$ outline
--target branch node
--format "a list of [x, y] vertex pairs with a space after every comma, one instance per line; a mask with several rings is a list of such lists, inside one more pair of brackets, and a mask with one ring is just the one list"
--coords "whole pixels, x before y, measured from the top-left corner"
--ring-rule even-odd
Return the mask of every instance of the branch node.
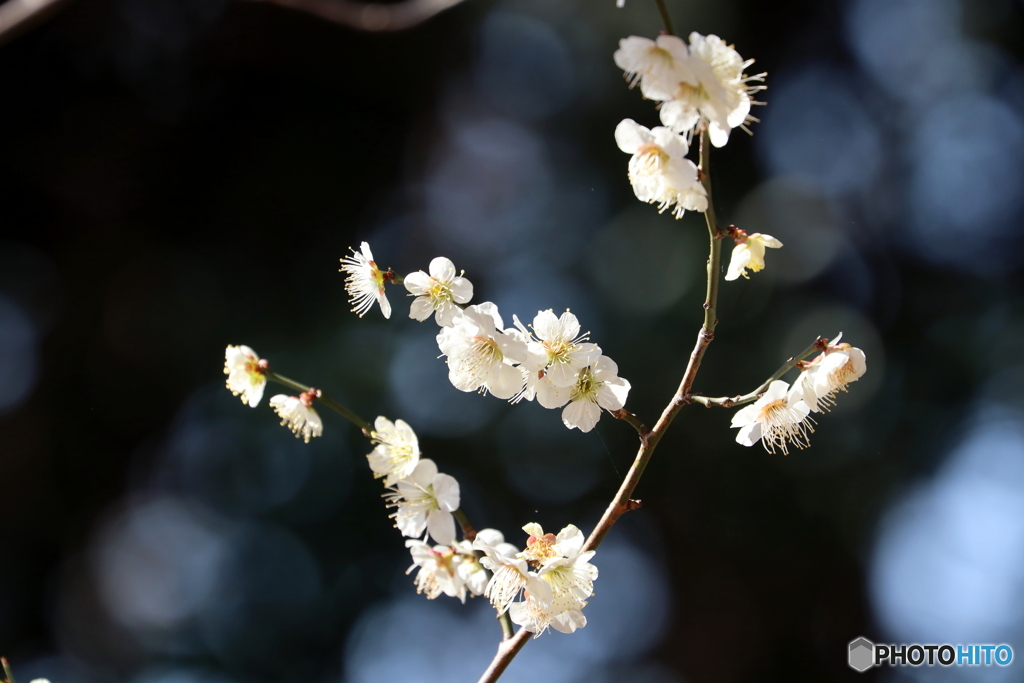
[[629, 499], [625, 505], [625, 510], [630, 511], [638, 509], [642, 507], [642, 501], [638, 499]]

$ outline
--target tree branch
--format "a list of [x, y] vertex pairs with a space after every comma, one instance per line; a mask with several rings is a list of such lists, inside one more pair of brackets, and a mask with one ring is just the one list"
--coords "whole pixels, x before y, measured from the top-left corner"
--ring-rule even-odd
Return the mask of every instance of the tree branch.
[[45, 19], [56, 11], [60, 5], [68, 0], [8, 0], [0, 6], [0, 45], [4, 44], [29, 28], [34, 24]]
[[352, 0], [249, 0], [272, 4], [313, 15], [328, 21], [364, 31], [373, 32], [399, 31], [413, 27], [429, 19], [439, 13], [464, 1], [465, 0], [403, 0], [395, 3], [359, 2]]
[[777, 371], [754, 390], [746, 394], [729, 397], [712, 398], [701, 396], [690, 396], [690, 401], [709, 407], [714, 406], [726, 408], [746, 403], [755, 400], [764, 392], [773, 381], [779, 379], [802, 360], [818, 351], [825, 351], [829, 340], [819, 336], [812, 344], [799, 354], [788, 359]]
[[[705, 213], [709, 233], [710, 249], [707, 271], [708, 275], [707, 295], [704, 305], [704, 321], [678, 389], [665, 408], [653, 429], [647, 430], [636, 417], [625, 411], [615, 411], [615, 417], [629, 421], [638, 431], [640, 447], [633, 463], [618, 491], [583, 546], [582, 551], [595, 550], [622, 513], [638, 508], [641, 503], [631, 497], [660, 440], [683, 405], [693, 401], [689, 393], [707, 347], [713, 339], [717, 322], [716, 313], [721, 255], [721, 234], [713, 208], [710, 177], [709, 148], [706, 129], [700, 134], [701, 180], [708, 197], [708, 207]], [[521, 628], [514, 638], [499, 645], [498, 652], [478, 683], [494, 683], [525, 643], [530, 634]]]

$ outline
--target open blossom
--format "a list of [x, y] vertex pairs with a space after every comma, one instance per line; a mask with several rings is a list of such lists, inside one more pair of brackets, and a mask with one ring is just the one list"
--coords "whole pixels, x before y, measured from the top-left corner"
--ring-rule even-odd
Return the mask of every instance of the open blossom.
[[[588, 335], [580, 333], [580, 326], [577, 317], [568, 310], [557, 317], [550, 309], [546, 311], [539, 311], [535, 317], [532, 325], [536, 338], [530, 337], [527, 343], [527, 357], [522, 366], [528, 371], [543, 376], [554, 385], [558, 387], [571, 387], [576, 381], [579, 371], [596, 360], [600, 356], [601, 350], [596, 344], [586, 342]], [[529, 336], [519, 319], [514, 317], [514, 322], [521, 332]]]
[[266, 364], [262, 363], [258, 355], [248, 346], [230, 346], [226, 346], [224, 373], [228, 375], [226, 382], [227, 388], [235, 395], [241, 395], [242, 402], [252, 407], [256, 407], [263, 395], [266, 384]]
[[589, 432], [600, 419], [602, 409], [613, 411], [623, 408], [631, 386], [626, 379], [617, 376], [618, 368], [614, 361], [603, 355], [595, 363], [582, 369], [579, 373], [575, 384], [571, 387], [570, 401], [562, 411], [562, 421], [569, 429], [578, 428], [583, 432]]
[[276, 395], [270, 399], [269, 404], [282, 419], [281, 424], [289, 428], [297, 438], [302, 438], [307, 444], [311, 437], [317, 437], [322, 435], [323, 427], [321, 418], [312, 406], [317, 391], [311, 388], [308, 392], [304, 392], [298, 397], [283, 395]]
[[370, 435], [375, 448], [367, 457], [375, 478], [385, 477], [384, 485], [389, 486], [412, 475], [420, 459], [420, 453], [417, 436], [408, 424], [399, 418], [394, 423], [382, 416], [378, 416], [374, 423], [374, 429]]
[[765, 87], [750, 83], [763, 81], [764, 73], [749, 77], [742, 72], [754, 62], [753, 60], [744, 61], [734, 48], [714, 35], [704, 36], [695, 32], [690, 34], [689, 60], [680, 61], [681, 67], [674, 70], [679, 79], [673, 92], [663, 99], [667, 101], [660, 107], [661, 122], [676, 133], [688, 135], [702, 124], [706, 125], [712, 145], [722, 147], [727, 143], [732, 129], [738, 127], [745, 129], [746, 122], [754, 120], [749, 114], [752, 101], [751, 95]]
[[[467, 540], [463, 540], [453, 546], [459, 556], [459, 562], [457, 566], [457, 573], [471, 594], [477, 596], [484, 594], [489, 581], [490, 576], [475, 552], [473, 544]], [[481, 531], [495, 531], [487, 529]]]
[[680, 70], [685, 70], [689, 55], [686, 43], [679, 37], [671, 35], [660, 35], [654, 40], [638, 36], [632, 36], [620, 40], [618, 50], [612, 55], [616, 65], [623, 70], [632, 88], [639, 83], [643, 96], [649, 99], [664, 101], [672, 98], [681, 79]]
[[735, 280], [742, 276], [749, 279], [746, 269], [756, 272], [761, 271], [764, 267], [765, 248], [780, 248], [784, 245], [775, 238], [766, 234], [754, 233], [739, 238], [739, 242], [734, 247], [725, 280], [730, 281]]
[[421, 321], [426, 320], [433, 312], [437, 324], [443, 327], [452, 327], [453, 318], [459, 309], [455, 304], [467, 304], [473, 297], [473, 284], [463, 276], [457, 275], [453, 262], [445, 257], [437, 257], [432, 260], [429, 266], [429, 274], [420, 271], [407, 275], [404, 280], [405, 287], [412, 294], [416, 296], [411, 305], [409, 317]]
[[636, 197], [642, 201], [657, 204], [660, 212], [670, 208], [677, 219], [681, 218], [685, 210], [703, 211], [707, 209], [707, 198], [705, 189], [698, 180], [697, 169], [693, 162], [685, 158], [689, 148], [684, 138], [663, 127], [649, 129], [630, 119], [625, 119], [618, 124], [615, 133], [615, 138], [620, 150], [632, 155], [628, 169], [628, 176]]
[[803, 400], [813, 412], [826, 411], [835, 404], [835, 398], [838, 392], [846, 392], [848, 384], [859, 379], [866, 371], [866, 357], [863, 351], [846, 343], [838, 343], [843, 335], [840, 333], [821, 355], [814, 359], [801, 373], [789, 393], [790, 400]]
[[396, 510], [391, 516], [402, 534], [408, 537], [421, 537], [425, 529], [436, 543], [451, 545], [455, 539], [455, 521], [451, 513], [460, 507], [460, 491], [458, 482], [449, 475], [439, 473], [435, 464], [431, 459], [420, 459], [410, 476], [395, 483], [395, 489], [384, 496]]
[[379, 269], [374, 260], [368, 243], [364, 241], [361, 245], [359, 253], [352, 249], [352, 254], [341, 259], [341, 271], [348, 273], [345, 282], [345, 287], [350, 296], [349, 303], [353, 304], [353, 311], [361, 317], [370, 309], [375, 301], [379, 304], [384, 318], [389, 318], [391, 313], [390, 304], [386, 296], [384, 286], [389, 273]]
[[499, 613], [504, 613], [525, 588], [530, 573], [527, 561], [519, 557], [519, 550], [511, 544], [505, 542], [501, 533], [495, 530], [480, 531], [473, 544], [474, 548], [485, 553], [479, 562], [493, 573], [485, 589], [484, 594]]
[[740, 410], [733, 416], [731, 426], [739, 429], [736, 440], [740, 445], [751, 446], [760, 439], [766, 450], [774, 454], [776, 447], [784, 454], [788, 454], [788, 443], [800, 448], [809, 447], [809, 434], [813, 432], [813, 420], [809, 417], [810, 407], [802, 400], [791, 401], [788, 395], [789, 384], [781, 380], [774, 380], [769, 386], [767, 390], [755, 403]]
[[455, 316], [452, 327], [444, 327], [437, 337], [439, 348], [447, 358], [450, 382], [460, 391], [488, 391], [498, 398], [510, 399], [522, 389], [522, 373], [511, 363], [522, 363], [526, 357], [526, 345], [520, 339], [502, 330], [503, 324], [496, 306], [489, 301], [481, 304], [468, 307]]
[[417, 567], [419, 568], [415, 581], [418, 593], [423, 593], [431, 600], [443, 593], [452, 597], [457, 597], [465, 603], [466, 586], [458, 570], [463, 561], [462, 553], [450, 546], [438, 545], [433, 547], [422, 541], [409, 539], [406, 544], [410, 551], [414, 564], [407, 570], [407, 574]]

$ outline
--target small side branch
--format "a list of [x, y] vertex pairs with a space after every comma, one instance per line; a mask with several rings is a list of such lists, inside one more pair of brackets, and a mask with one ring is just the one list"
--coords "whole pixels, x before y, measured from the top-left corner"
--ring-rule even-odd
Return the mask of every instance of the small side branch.
[[63, 4], [67, 0], [8, 0], [0, 6], [0, 45], [4, 44], [32, 26], [33, 24], [43, 20], [57, 10], [59, 5]]
[[406, 0], [394, 3], [358, 2], [351, 0], [249, 0], [255, 2], [262, 2], [276, 5], [312, 15], [328, 21], [360, 30], [371, 32], [399, 31], [413, 27], [449, 8], [459, 4], [465, 0]]
[[773, 381], [778, 380], [801, 361], [816, 352], [822, 352], [827, 348], [828, 340], [819, 336], [813, 343], [798, 355], [790, 358], [773, 374], [754, 390], [746, 394], [729, 397], [721, 397], [713, 398], [696, 395], [689, 397], [689, 401], [702, 404], [707, 407], [715, 406], [728, 408], [755, 400], [768, 389], [768, 387]]
[[[347, 419], [361, 429], [365, 436], [369, 436], [373, 429], [371, 425], [352, 411], [320, 392], [317, 401], [338, 413]], [[268, 370], [265, 373], [268, 380], [278, 383], [300, 392], [308, 392], [310, 387]]]

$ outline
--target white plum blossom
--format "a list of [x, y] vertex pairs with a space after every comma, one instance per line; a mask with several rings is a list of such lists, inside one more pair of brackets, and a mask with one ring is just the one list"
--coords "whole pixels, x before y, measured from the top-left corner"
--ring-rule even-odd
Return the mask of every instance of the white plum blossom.
[[457, 274], [453, 262], [445, 257], [437, 257], [432, 260], [429, 266], [429, 275], [420, 270], [403, 278], [406, 289], [415, 296], [410, 308], [410, 318], [421, 321], [425, 320], [433, 313], [437, 324], [443, 327], [450, 327], [453, 323], [453, 318], [459, 310], [458, 304], [467, 304], [473, 297], [473, 284], [467, 279]]
[[256, 407], [263, 396], [266, 384], [266, 365], [250, 347], [244, 345], [238, 346], [226, 346], [224, 373], [228, 375], [226, 382], [227, 388], [235, 395], [241, 395], [242, 402], [252, 407]]
[[616, 65], [624, 71], [631, 88], [639, 84], [643, 96], [649, 99], [662, 101], [672, 99], [678, 88], [678, 84], [688, 76], [686, 65], [689, 60], [689, 54], [686, 43], [679, 37], [672, 35], [660, 35], [654, 40], [638, 36], [631, 36], [620, 40], [618, 50], [612, 55]]
[[747, 130], [745, 124], [749, 121], [756, 121], [749, 114], [752, 102], [751, 95], [765, 87], [749, 83], [763, 81], [764, 73], [749, 77], [742, 72], [754, 62], [753, 60], [744, 61], [734, 48], [714, 35], [704, 36], [695, 32], [690, 34], [689, 59], [679, 62], [685, 67], [674, 70], [679, 79], [674, 88], [660, 108], [661, 122], [675, 132], [690, 136], [696, 127], [706, 125], [711, 142], [716, 147], [722, 147], [727, 143], [732, 129], [738, 127]]
[[448, 545], [454, 543], [456, 527], [452, 513], [460, 507], [460, 491], [458, 482], [450, 475], [439, 473], [436, 464], [430, 459], [422, 458], [409, 476], [397, 482], [393, 491], [383, 495], [396, 510], [391, 516], [404, 536], [417, 538], [422, 536], [425, 529], [436, 543]]
[[[467, 540], [463, 540], [452, 547], [458, 552], [459, 560], [457, 567], [457, 573], [471, 594], [476, 596], [483, 595], [489, 582], [490, 576], [475, 553], [473, 544]], [[485, 529], [480, 532], [494, 531]]]
[[446, 357], [449, 368], [449, 379], [456, 388], [462, 391], [488, 391], [495, 396], [502, 399], [512, 398], [521, 390], [523, 382], [521, 371], [511, 364], [524, 362], [526, 355], [526, 345], [519, 338], [502, 330], [503, 324], [496, 306], [489, 301], [478, 305], [470, 306], [455, 315], [452, 327], [444, 327], [436, 338], [440, 349]]
[[582, 369], [579, 373], [575, 384], [571, 387], [568, 405], [563, 409], [562, 420], [566, 427], [580, 429], [583, 433], [592, 430], [601, 417], [601, 408], [611, 411], [622, 409], [625, 403], [631, 386], [627, 379], [618, 377], [618, 367], [609, 357], [601, 355], [595, 363]]
[[[586, 342], [588, 335], [580, 333], [580, 325], [576, 316], [567, 310], [557, 318], [551, 309], [537, 312], [532, 324], [535, 336], [527, 342], [527, 357], [523, 365], [527, 371], [541, 375], [557, 387], [571, 387], [576, 381], [579, 371], [594, 362], [601, 355], [601, 349], [595, 344]], [[514, 317], [514, 321], [522, 333], [527, 334], [518, 319]]]
[[519, 557], [519, 550], [511, 544], [505, 542], [501, 533], [495, 530], [480, 531], [473, 544], [474, 548], [484, 552], [485, 556], [481, 558], [481, 564], [493, 573], [483, 593], [500, 614], [504, 613], [525, 587], [530, 574], [529, 568], [526, 560]]
[[765, 267], [764, 258], [766, 248], [780, 248], [784, 245], [777, 239], [768, 234], [755, 233], [748, 235], [744, 233], [738, 238], [732, 253], [725, 280], [732, 281], [742, 277], [749, 279], [746, 269], [756, 272], [760, 271]]
[[511, 620], [538, 636], [550, 627], [562, 632], [570, 633], [586, 625], [586, 620], [581, 611], [593, 593], [593, 582], [598, 576], [598, 569], [589, 562], [596, 551], [581, 552], [585, 539], [579, 529], [573, 525], [568, 525], [557, 535], [544, 533], [540, 524], [532, 523], [522, 527], [529, 535], [526, 549], [518, 556], [538, 569], [526, 576], [525, 600], [513, 603], [508, 607]]
[[463, 556], [457, 549], [443, 545], [432, 546], [420, 540], [407, 540], [406, 545], [410, 550], [414, 564], [407, 570], [407, 574], [419, 566], [415, 581], [418, 593], [424, 593], [428, 599], [434, 599], [442, 593], [452, 597], [458, 597], [464, 604], [466, 595], [466, 586], [458, 570], [463, 561]]
[[371, 440], [375, 445], [374, 450], [366, 456], [375, 478], [385, 477], [384, 484], [390, 486], [410, 476], [414, 471], [420, 459], [420, 452], [417, 436], [409, 425], [400, 418], [393, 423], [384, 416], [378, 416], [374, 423], [374, 428], [370, 435]]
[[276, 395], [270, 399], [269, 404], [282, 419], [281, 424], [288, 427], [297, 438], [302, 438], [307, 444], [312, 437], [322, 436], [323, 426], [322, 421], [316, 410], [311, 407], [317, 391], [310, 389], [309, 391], [301, 393], [299, 397], [283, 395]]
[[813, 420], [809, 417], [810, 407], [802, 400], [791, 401], [788, 395], [789, 384], [781, 380], [772, 381], [767, 390], [755, 403], [740, 410], [733, 416], [731, 426], [739, 429], [736, 440], [740, 445], [751, 446], [760, 439], [768, 452], [774, 453], [777, 447], [784, 454], [788, 454], [788, 443], [802, 449], [809, 446], [809, 434], [813, 432]]
[[358, 252], [353, 249], [351, 255], [341, 258], [341, 271], [348, 273], [345, 282], [345, 287], [350, 296], [349, 303], [353, 304], [352, 312], [356, 312], [361, 317], [371, 308], [374, 302], [378, 303], [385, 318], [390, 318], [391, 307], [386, 295], [384, 285], [389, 276], [389, 271], [382, 271], [375, 262], [368, 243], [363, 241]]
[[642, 201], [657, 204], [660, 212], [670, 208], [675, 218], [681, 218], [685, 210], [705, 211], [708, 205], [706, 191], [698, 179], [697, 168], [686, 156], [688, 149], [686, 139], [664, 127], [649, 129], [630, 119], [625, 119], [619, 123], [615, 131], [615, 139], [621, 151], [632, 155], [628, 169], [628, 176], [636, 197]]
[[849, 384], [859, 379], [866, 371], [866, 357], [863, 351], [846, 343], [839, 343], [842, 336], [842, 332], [827, 347], [825, 352], [813, 360], [805, 367], [789, 392], [790, 401], [803, 400], [813, 412], [828, 411], [835, 403], [835, 398], [838, 392], [846, 392]]

